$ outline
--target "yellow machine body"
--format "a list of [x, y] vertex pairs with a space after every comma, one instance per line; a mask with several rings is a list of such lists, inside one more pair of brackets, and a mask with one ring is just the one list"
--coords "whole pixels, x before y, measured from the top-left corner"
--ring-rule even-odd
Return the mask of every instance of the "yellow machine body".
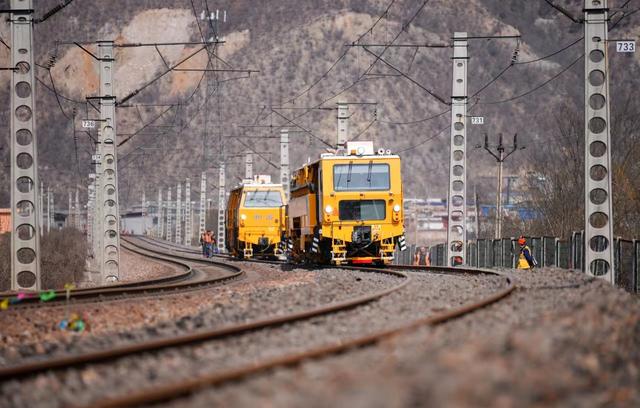
[[226, 208], [226, 230], [227, 238], [226, 242], [227, 250], [236, 257], [243, 258], [280, 256], [284, 253], [281, 243], [285, 231], [286, 207], [285, 198], [282, 186], [278, 184], [246, 183], [231, 191]]
[[293, 173], [291, 183], [291, 196], [288, 208], [287, 232], [293, 260], [337, 264], [386, 264], [392, 261], [396, 243], [404, 247], [404, 224], [401, 161], [398, 156], [380, 150], [379, 154], [356, 155], [352, 154], [341, 155], [323, 154], [319, 160], [304, 166]]

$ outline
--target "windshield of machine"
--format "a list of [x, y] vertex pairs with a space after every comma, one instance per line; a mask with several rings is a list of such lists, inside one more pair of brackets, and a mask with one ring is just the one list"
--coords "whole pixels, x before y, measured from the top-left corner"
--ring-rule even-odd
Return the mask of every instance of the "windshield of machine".
[[334, 191], [340, 191], [380, 190], [389, 190], [390, 184], [389, 165], [384, 163], [375, 163], [371, 162], [364, 164], [355, 164], [351, 162], [348, 164], [337, 164], [333, 166]]
[[263, 190], [258, 190], [256, 191], [248, 191], [245, 197], [244, 206], [253, 208], [258, 207], [279, 207], [283, 205], [281, 195], [279, 191]]
[[339, 219], [345, 221], [383, 220], [386, 218], [385, 213], [386, 205], [384, 200], [344, 200], [339, 202]]

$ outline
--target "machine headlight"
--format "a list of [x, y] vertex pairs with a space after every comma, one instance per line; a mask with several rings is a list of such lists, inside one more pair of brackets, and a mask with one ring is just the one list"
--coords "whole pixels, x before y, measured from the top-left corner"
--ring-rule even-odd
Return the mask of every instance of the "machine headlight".
[[401, 206], [399, 204], [395, 204], [397, 205], [394, 205], [393, 210], [394, 212], [399, 213], [401, 209]]
[[332, 206], [331, 205], [327, 205], [325, 208], [325, 212], [328, 214], [332, 214], [333, 210]]
[[240, 217], [242, 220], [246, 220], [246, 215], [245, 214], [241, 214]]

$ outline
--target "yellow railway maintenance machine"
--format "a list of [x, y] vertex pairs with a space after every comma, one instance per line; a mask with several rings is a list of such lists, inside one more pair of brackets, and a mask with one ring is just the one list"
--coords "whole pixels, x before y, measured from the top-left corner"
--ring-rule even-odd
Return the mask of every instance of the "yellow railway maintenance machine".
[[400, 157], [382, 148], [375, 153], [372, 142], [348, 142], [345, 152], [322, 154], [319, 160], [305, 165], [293, 173], [291, 183], [291, 196], [288, 208], [288, 236], [291, 260], [334, 264], [386, 264], [392, 262], [396, 243], [402, 250], [406, 249], [403, 222], [403, 200]]
[[240, 186], [232, 190], [229, 197], [226, 212], [226, 230], [227, 238], [226, 245], [229, 252], [239, 258], [266, 257], [284, 257], [284, 251], [281, 244], [285, 229], [286, 212], [284, 191], [281, 184], [271, 184], [270, 176], [260, 175], [251, 180], [244, 180]]

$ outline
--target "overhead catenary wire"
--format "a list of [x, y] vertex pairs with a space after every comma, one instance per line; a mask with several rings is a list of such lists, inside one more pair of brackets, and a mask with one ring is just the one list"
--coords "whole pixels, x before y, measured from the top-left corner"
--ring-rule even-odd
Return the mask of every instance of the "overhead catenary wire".
[[550, 78], [546, 80], [542, 83], [527, 91], [523, 93], [506, 99], [487, 102], [478, 102], [478, 104], [483, 105], [492, 105], [510, 102], [514, 101], [529, 95], [535, 92], [544, 87], [562, 75], [571, 68], [579, 61], [585, 56], [582, 54], [570, 64], [565, 67], [560, 71]]
[[[350, 48], [346, 48], [345, 50], [331, 66], [304, 90], [293, 97], [280, 104], [283, 105], [292, 103], [299, 98], [306, 94], [317, 85], [332, 72], [335, 67], [345, 58], [350, 51]], [[373, 31], [378, 24], [388, 13], [391, 8], [394, 4], [396, 0], [391, 0], [383, 12], [373, 24], [371, 27], [361, 34], [355, 42], [358, 43], [364, 36]]]

